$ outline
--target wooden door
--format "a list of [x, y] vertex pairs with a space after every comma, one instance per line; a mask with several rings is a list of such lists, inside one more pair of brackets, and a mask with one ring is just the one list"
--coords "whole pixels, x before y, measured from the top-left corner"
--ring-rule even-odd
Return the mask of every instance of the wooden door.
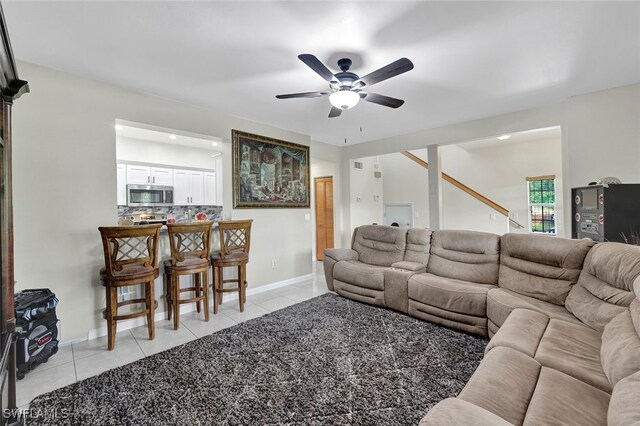
[[323, 252], [325, 248], [334, 248], [334, 225], [333, 220], [334, 216], [333, 205], [333, 177], [321, 177], [315, 179], [315, 202], [316, 224], [316, 254], [317, 260], [323, 260]]

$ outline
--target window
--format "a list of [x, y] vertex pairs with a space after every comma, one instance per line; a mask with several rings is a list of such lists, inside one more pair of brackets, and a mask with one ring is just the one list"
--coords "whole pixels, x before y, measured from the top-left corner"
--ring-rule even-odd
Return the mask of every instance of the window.
[[528, 191], [529, 229], [531, 233], [537, 233], [556, 234], [555, 199], [556, 201], [555, 186], [555, 175], [548, 175], [550, 176], [527, 177]]

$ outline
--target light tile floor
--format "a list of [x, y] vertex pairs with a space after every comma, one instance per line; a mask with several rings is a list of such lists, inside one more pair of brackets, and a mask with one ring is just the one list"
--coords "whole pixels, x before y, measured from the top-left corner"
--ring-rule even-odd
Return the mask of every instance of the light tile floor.
[[146, 326], [120, 332], [116, 335], [116, 348], [112, 351], [107, 350], [106, 337], [76, 343], [62, 347], [48, 362], [37, 367], [17, 383], [17, 403], [20, 408], [27, 408], [31, 400], [37, 396], [126, 364], [185, 343], [237, 324], [312, 298], [328, 292], [325, 281], [321, 262], [313, 262], [313, 277], [303, 282], [247, 296], [244, 313], [239, 312], [237, 299], [221, 304], [218, 315], [213, 315], [212, 309], [209, 323], [203, 320], [203, 314], [192, 312], [181, 316], [181, 324], [179, 330], [173, 331], [172, 322], [164, 320], [156, 322], [156, 338], [152, 341], [148, 340], [148, 332]]

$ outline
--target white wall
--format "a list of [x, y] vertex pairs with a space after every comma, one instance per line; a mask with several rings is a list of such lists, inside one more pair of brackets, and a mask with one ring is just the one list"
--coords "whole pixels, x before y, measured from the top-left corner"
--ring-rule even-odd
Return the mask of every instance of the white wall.
[[[352, 145], [344, 148], [343, 171], [348, 167], [350, 159], [380, 155], [407, 150], [421, 149], [433, 144], [448, 145], [465, 141], [483, 139], [503, 134], [556, 126], [562, 126], [563, 190], [565, 205], [570, 197], [570, 187], [582, 185], [592, 180], [592, 176], [619, 176], [626, 182], [640, 182], [640, 83], [573, 97], [557, 104], [464, 122], [378, 140], [363, 144]], [[349, 192], [351, 176], [345, 172], [343, 182], [343, 213], [345, 221], [352, 219], [349, 210], [352, 206]], [[570, 224], [570, 209], [564, 209], [564, 223]], [[350, 241], [351, 235], [343, 232], [342, 239], [343, 243]], [[345, 222], [345, 228], [351, 229], [353, 224]]]
[[185, 167], [214, 170], [215, 166], [215, 158], [211, 158], [212, 150], [202, 149], [152, 141], [116, 136], [116, 157], [118, 161], [124, 161], [148, 163], [159, 164], [178, 167]]
[[[400, 153], [393, 153], [384, 155], [379, 157], [384, 170], [383, 177], [383, 195], [384, 203], [413, 203], [413, 223], [414, 227], [418, 227], [425, 228], [429, 227], [428, 192], [428, 170], [409, 158]], [[412, 151], [413, 154], [427, 161], [427, 156], [426, 149]]]
[[[531, 142], [513, 144], [505, 143], [500, 145], [466, 150], [454, 145], [441, 147], [442, 170], [456, 179], [509, 210], [512, 218], [527, 228], [521, 230], [511, 226], [510, 232], [528, 232], [528, 209], [526, 176], [556, 175], [557, 195], [556, 213], [557, 217], [558, 235], [569, 237], [570, 231], [565, 233], [563, 216], [561, 143], [559, 139], [545, 139]], [[450, 229], [468, 229], [502, 234], [508, 231], [506, 217], [446, 182], [443, 185], [443, 227]]]
[[[14, 106], [14, 140], [15, 268], [18, 290], [31, 287], [50, 287], [60, 299], [59, 312], [64, 340], [86, 337], [89, 330], [106, 326], [101, 314], [105, 304], [104, 289], [99, 285], [98, 271], [104, 265], [98, 226], [116, 224], [116, 173], [115, 120], [119, 119], [203, 135], [223, 137], [225, 141], [218, 146], [223, 153], [224, 213], [227, 218], [253, 218], [251, 260], [248, 266], [248, 280], [251, 288], [311, 273], [311, 221], [304, 220], [310, 209], [232, 209], [230, 129], [238, 129], [306, 145], [310, 145], [310, 137], [219, 113], [116, 87], [19, 61], [18, 66], [22, 78], [29, 81], [32, 92], [22, 97]], [[271, 259], [277, 259], [278, 267], [272, 270]], [[157, 286], [155, 294], [160, 295], [163, 290]]]
[[[354, 160], [350, 160], [349, 164], [350, 182], [350, 219], [351, 227], [349, 231], [350, 236], [354, 228], [362, 225], [376, 223], [383, 224], [383, 178], [374, 178], [374, 171], [380, 171], [384, 173], [378, 157], [357, 158], [355, 161], [363, 162], [363, 169], [354, 169]], [[343, 246], [349, 247], [350, 243], [345, 244], [343, 239]]]

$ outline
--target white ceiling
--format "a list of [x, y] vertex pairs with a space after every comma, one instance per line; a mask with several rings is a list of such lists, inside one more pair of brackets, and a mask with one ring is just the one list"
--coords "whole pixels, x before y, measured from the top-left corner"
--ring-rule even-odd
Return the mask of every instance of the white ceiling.
[[115, 125], [116, 138], [128, 138], [182, 146], [206, 150], [214, 153], [218, 153], [220, 140], [216, 138], [200, 138], [182, 134], [176, 131], [171, 132], [169, 131], [132, 126], [119, 123]]
[[[574, 95], [640, 81], [640, 2], [308, 2], [242, 2], [55, 2], [3, 1], [15, 56], [22, 60], [262, 122], [310, 135], [315, 140], [341, 145], [361, 142], [447, 124], [555, 103]], [[337, 119], [327, 118], [330, 106], [328, 98], [275, 100], [276, 94], [327, 89], [326, 83], [296, 58], [299, 53], [312, 53], [335, 71], [335, 61], [344, 55], [354, 59], [353, 72], [363, 75], [403, 56], [412, 59], [416, 69], [375, 86], [375, 92], [406, 100], [404, 107], [394, 110], [363, 101]]]
[[455, 144], [459, 147], [467, 151], [473, 151], [479, 149], [491, 147], [513, 145], [517, 144], [541, 141], [546, 141], [552, 139], [557, 140], [560, 144], [561, 136], [561, 131], [560, 127], [549, 127], [547, 128], [535, 129], [509, 134], [509, 139], [499, 139], [495, 137], [471, 141]]

